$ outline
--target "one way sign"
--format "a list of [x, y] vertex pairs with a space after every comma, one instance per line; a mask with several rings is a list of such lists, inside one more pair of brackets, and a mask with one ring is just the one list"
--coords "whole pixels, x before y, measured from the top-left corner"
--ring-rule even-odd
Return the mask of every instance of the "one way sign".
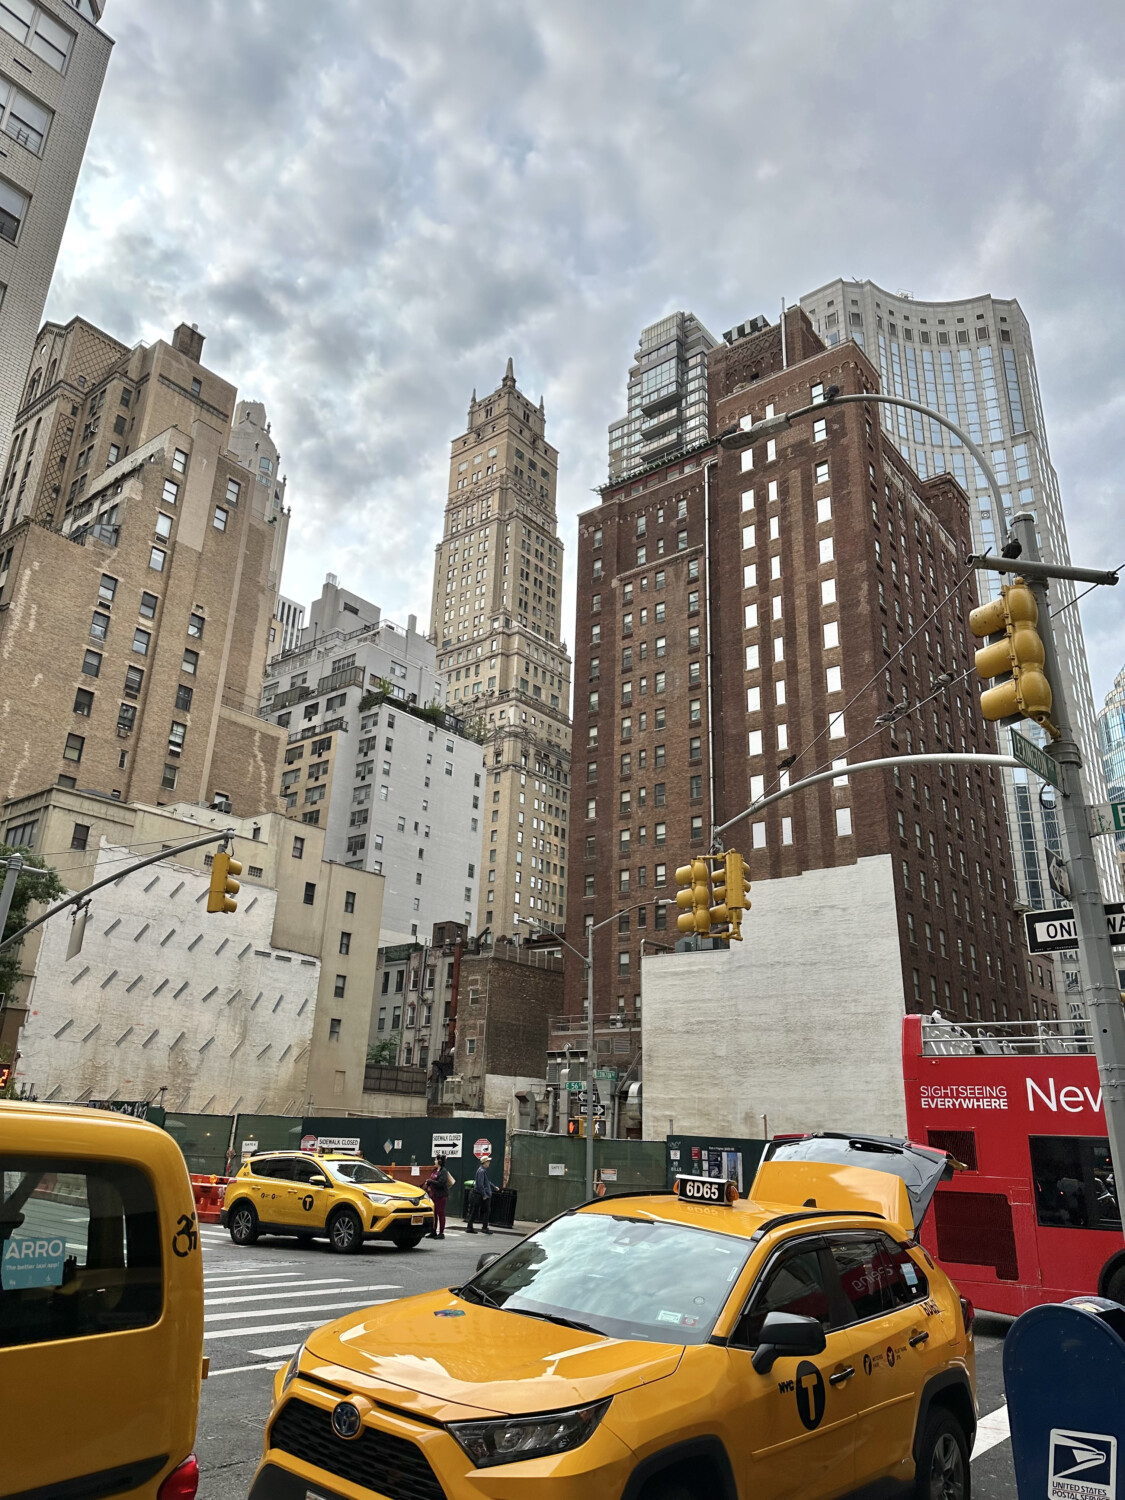
[[[1078, 932], [1074, 913], [1071, 908], [1059, 908], [1049, 911], [1032, 911], [1024, 914], [1029, 951], [1034, 953], [1076, 949], [1078, 945]], [[1106, 903], [1107, 929], [1113, 947], [1125, 947], [1125, 902]]]

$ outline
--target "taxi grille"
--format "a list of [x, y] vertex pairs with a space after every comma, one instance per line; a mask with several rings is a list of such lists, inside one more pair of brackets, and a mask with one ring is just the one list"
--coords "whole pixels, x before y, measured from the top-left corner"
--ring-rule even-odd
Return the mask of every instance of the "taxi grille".
[[373, 1489], [392, 1500], [445, 1500], [445, 1493], [421, 1449], [411, 1442], [369, 1427], [356, 1440], [340, 1440], [332, 1430], [329, 1412], [298, 1399], [290, 1399], [280, 1410], [270, 1433], [270, 1446], [353, 1483]]

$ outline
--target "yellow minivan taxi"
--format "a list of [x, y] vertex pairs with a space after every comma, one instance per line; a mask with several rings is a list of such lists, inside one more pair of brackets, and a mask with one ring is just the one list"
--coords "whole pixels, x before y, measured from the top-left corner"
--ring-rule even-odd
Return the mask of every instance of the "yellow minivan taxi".
[[434, 1205], [421, 1187], [399, 1181], [352, 1152], [277, 1152], [260, 1153], [247, 1160], [227, 1186], [219, 1221], [228, 1228], [232, 1241], [239, 1246], [253, 1244], [261, 1233], [297, 1236], [301, 1241], [327, 1237], [333, 1250], [342, 1253], [357, 1253], [366, 1239], [382, 1240], [404, 1250], [414, 1249], [434, 1226]]
[[0, 1492], [7, 1496], [97, 1496], [124, 1493], [145, 1500], [192, 1500], [199, 1471], [192, 1453], [203, 1369], [203, 1275], [193, 1196], [184, 1158], [174, 1140], [157, 1127], [110, 1112], [6, 1101], [0, 1104], [0, 1405], [3, 1438]]
[[279, 1376], [251, 1500], [479, 1500], [483, 1497], [582, 1500], [829, 1500], [869, 1486], [910, 1489], [923, 1500], [969, 1500], [969, 1459], [976, 1426], [972, 1310], [914, 1239], [936, 1183], [951, 1165], [944, 1153], [871, 1137], [820, 1136], [773, 1145], [746, 1200], [732, 1183], [681, 1177], [674, 1193], [622, 1193], [565, 1213], [497, 1258], [488, 1256], [464, 1285], [351, 1313], [315, 1331]]

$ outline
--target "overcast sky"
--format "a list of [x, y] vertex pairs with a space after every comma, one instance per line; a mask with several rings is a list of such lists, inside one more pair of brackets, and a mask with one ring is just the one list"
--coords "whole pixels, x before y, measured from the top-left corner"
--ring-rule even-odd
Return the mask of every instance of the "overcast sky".
[[[104, 24], [116, 42], [47, 311], [55, 319], [80, 313], [126, 342], [165, 336], [183, 319], [207, 334], [205, 362], [269, 408], [293, 507], [284, 592], [308, 604], [328, 570], [400, 621], [413, 611], [426, 629], [451, 437], [463, 430], [470, 391], [497, 386], [510, 353], [523, 391], [546, 402], [548, 439], [560, 449], [559, 513], [568, 554], [563, 632], [571, 638], [575, 520], [606, 473], [606, 425], [623, 411], [626, 374], [641, 326], [678, 307], [695, 311], [715, 334], [843, 274], [933, 299], [990, 293], [1019, 299], [1031, 323], [1053, 457], [1060, 475], [1074, 560], [1106, 566], [1125, 563], [1123, 506], [1122, 143], [1125, 139], [1125, 14], [1118, 0], [1086, 0], [1063, 11], [1045, 0], [787, 0], [782, 4], [655, 0], [108, 0]], [[1125, 660], [1125, 584], [1082, 603], [1097, 705]]]

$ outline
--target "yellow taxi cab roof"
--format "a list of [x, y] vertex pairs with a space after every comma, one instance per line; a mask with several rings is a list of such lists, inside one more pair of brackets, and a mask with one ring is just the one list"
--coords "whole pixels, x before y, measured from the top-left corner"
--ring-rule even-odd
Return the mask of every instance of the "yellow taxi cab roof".
[[166, 1134], [160, 1127], [131, 1115], [79, 1105], [57, 1105], [24, 1100], [0, 1100], [0, 1111], [9, 1112], [16, 1119], [41, 1121], [45, 1124], [65, 1125], [68, 1121], [89, 1123], [93, 1128], [141, 1130], [161, 1136]]

